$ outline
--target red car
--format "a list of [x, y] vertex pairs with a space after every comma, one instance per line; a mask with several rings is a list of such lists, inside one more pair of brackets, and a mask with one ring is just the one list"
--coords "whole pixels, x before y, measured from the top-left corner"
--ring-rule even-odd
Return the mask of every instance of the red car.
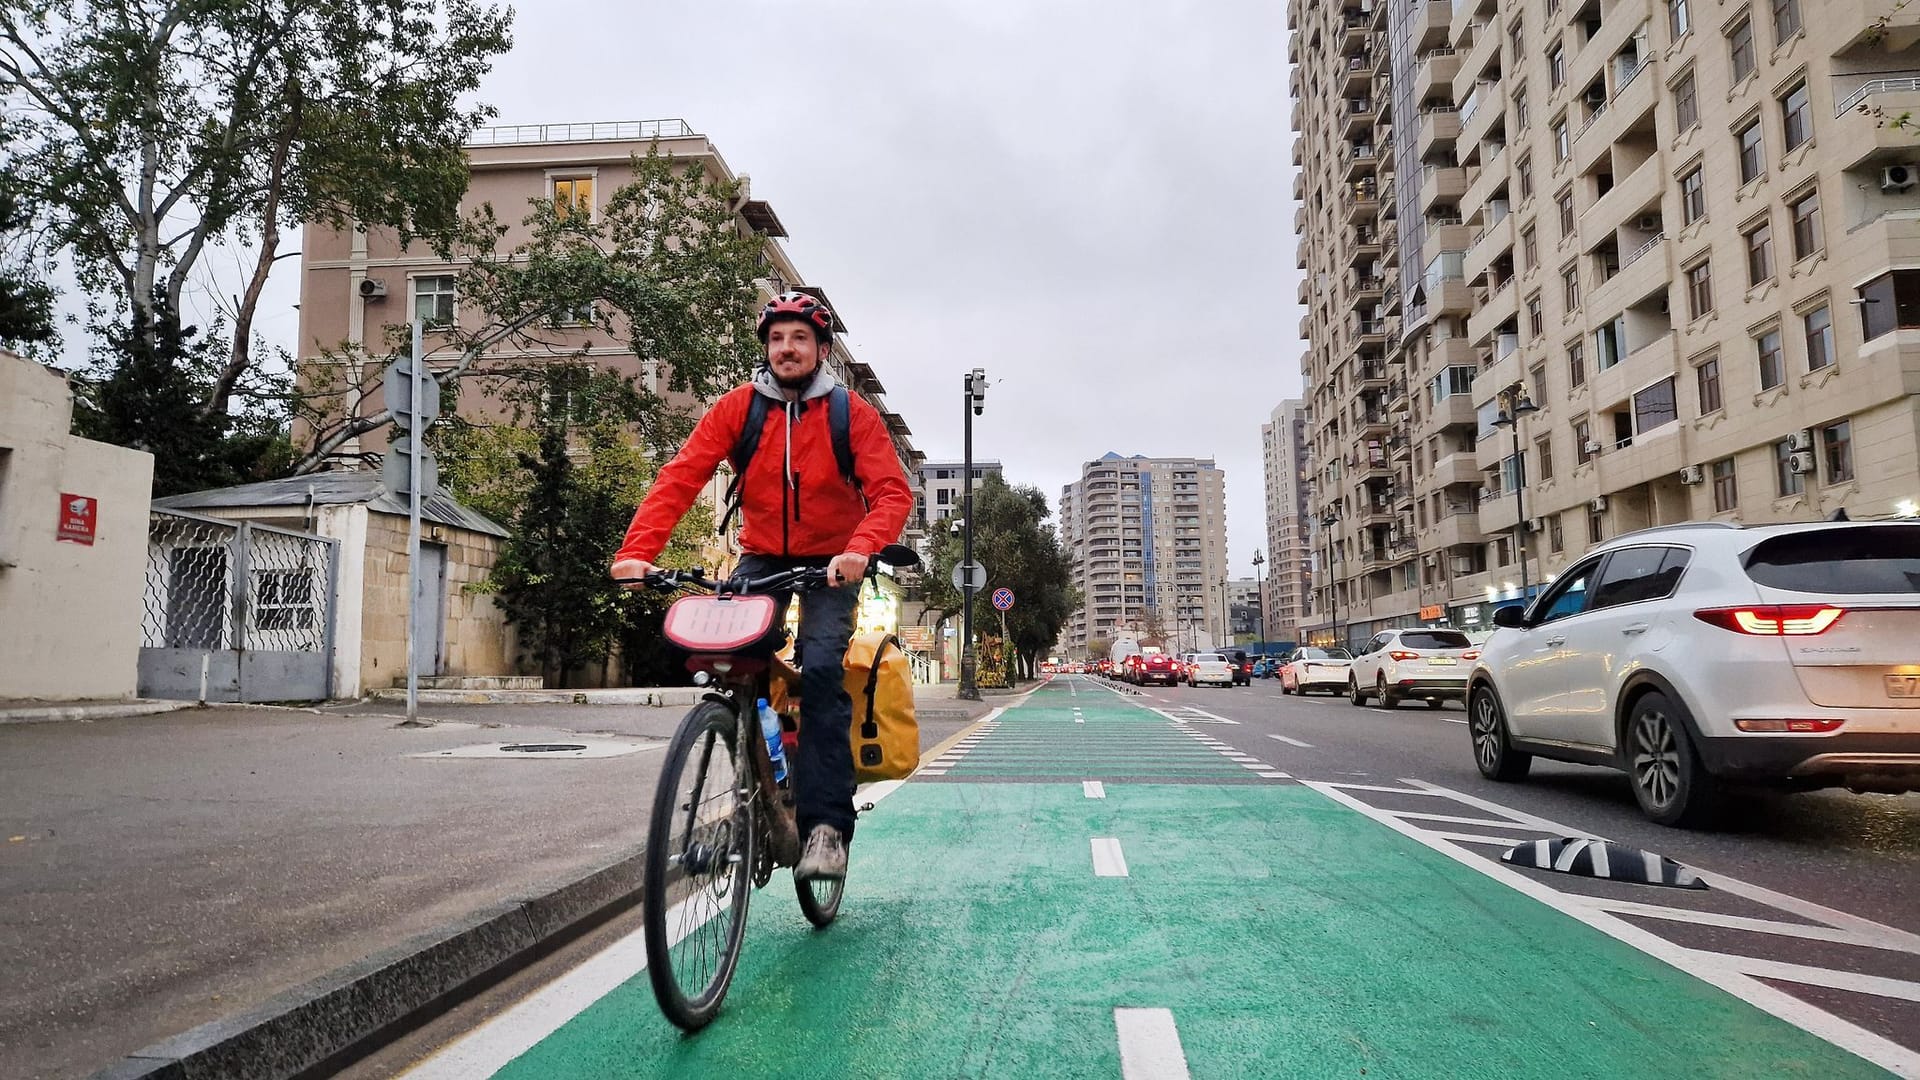
[[1176, 659], [1163, 653], [1156, 653], [1147, 656], [1130, 658], [1130, 661], [1137, 661], [1134, 671], [1133, 681], [1140, 685], [1151, 683], [1158, 683], [1168, 686], [1178, 685], [1181, 677], [1181, 666]]

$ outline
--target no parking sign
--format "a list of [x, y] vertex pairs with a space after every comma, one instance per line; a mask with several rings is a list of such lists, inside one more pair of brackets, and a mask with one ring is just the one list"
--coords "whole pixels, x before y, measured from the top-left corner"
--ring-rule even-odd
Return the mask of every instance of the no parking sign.
[[1011, 589], [1003, 587], [994, 591], [991, 598], [992, 605], [998, 610], [1004, 612], [1009, 610], [1014, 606], [1015, 596]]

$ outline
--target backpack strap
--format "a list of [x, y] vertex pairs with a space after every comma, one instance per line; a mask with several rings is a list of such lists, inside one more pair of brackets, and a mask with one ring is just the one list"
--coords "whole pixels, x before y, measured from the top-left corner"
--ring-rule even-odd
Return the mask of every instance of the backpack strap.
[[851, 445], [850, 424], [850, 393], [845, 387], [836, 385], [828, 396], [829, 417], [832, 447], [843, 479], [857, 490], [861, 487], [855, 468], [855, 459]]
[[861, 737], [866, 738], [878, 738], [877, 720], [875, 718], [877, 684], [886, 647], [891, 644], [897, 651], [905, 652], [897, 637], [893, 635], [888, 635], [876, 646], [864, 692], [866, 704], [865, 721], [862, 725]]
[[718, 527], [718, 534], [724, 536], [741, 503], [741, 488], [747, 466], [756, 454], [771, 404], [769, 399], [756, 391], [751, 393], [746, 420], [729, 455], [734, 474], [725, 494], [727, 508]]

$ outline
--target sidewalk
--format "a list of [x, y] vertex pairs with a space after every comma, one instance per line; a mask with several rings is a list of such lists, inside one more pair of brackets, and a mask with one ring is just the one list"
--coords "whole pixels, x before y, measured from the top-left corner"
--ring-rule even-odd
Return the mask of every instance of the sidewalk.
[[[685, 707], [486, 704], [422, 707], [423, 725], [408, 727], [389, 701], [312, 709], [221, 707], [80, 722], [0, 723], [0, 971], [0, 1077], [136, 1076], [178, 1075], [191, 1057], [195, 1075], [288, 1076], [535, 951], [556, 936], [638, 900], [640, 848], [661, 751]], [[941, 688], [926, 688], [921, 711], [922, 748], [929, 751], [1011, 697], [963, 703]], [[583, 745], [587, 750], [543, 754], [476, 750], [507, 743]]]

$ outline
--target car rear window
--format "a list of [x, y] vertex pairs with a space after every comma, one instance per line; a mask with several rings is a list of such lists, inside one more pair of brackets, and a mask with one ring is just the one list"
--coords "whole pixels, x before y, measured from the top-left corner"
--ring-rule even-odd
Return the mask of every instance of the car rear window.
[[1340, 660], [1351, 659], [1351, 655], [1344, 649], [1329, 649], [1317, 647], [1302, 649], [1299, 657], [1306, 660], [1331, 659]]
[[1896, 525], [1809, 530], [1762, 540], [1745, 558], [1748, 577], [1763, 586], [1800, 592], [1833, 594], [1920, 593], [1920, 526]]
[[1218, 654], [1206, 653], [1196, 655], [1194, 659], [1195, 663], [1200, 663], [1223, 662], [1225, 658]]
[[1463, 649], [1471, 647], [1471, 643], [1464, 633], [1453, 631], [1416, 631], [1402, 633], [1399, 638], [1400, 644], [1412, 649]]

